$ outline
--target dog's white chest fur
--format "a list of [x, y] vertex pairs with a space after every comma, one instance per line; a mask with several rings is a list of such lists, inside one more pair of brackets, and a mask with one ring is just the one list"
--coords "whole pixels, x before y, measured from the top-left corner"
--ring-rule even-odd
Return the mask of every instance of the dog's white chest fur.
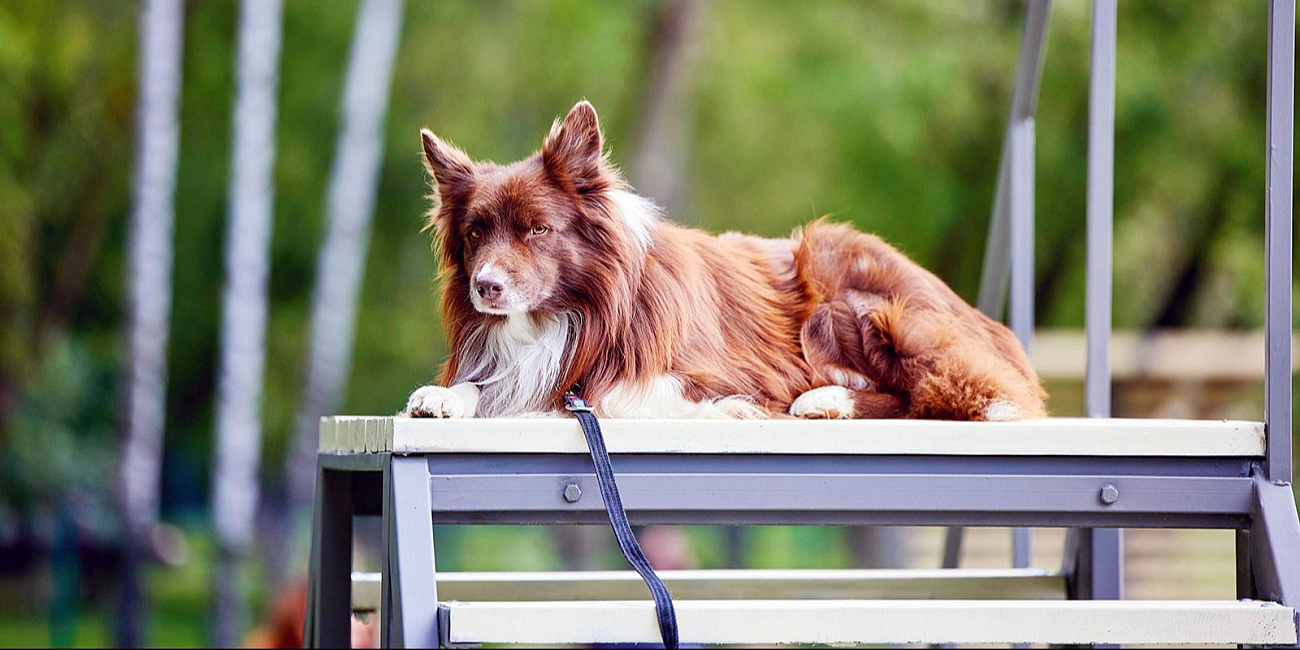
[[480, 417], [513, 416], [550, 410], [549, 402], [566, 363], [575, 327], [574, 316], [566, 314], [536, 317], [522, 314], [513, 314], [501, 321], [480, 326], [468, 338], [459, 372], [453, 383], [474, 383], [481, 391], [475, 415]]

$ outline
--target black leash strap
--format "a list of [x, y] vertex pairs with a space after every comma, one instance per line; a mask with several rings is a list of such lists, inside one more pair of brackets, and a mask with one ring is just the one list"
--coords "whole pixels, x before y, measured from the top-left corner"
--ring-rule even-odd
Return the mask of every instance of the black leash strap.
[[595, 468], [598, 483], [608, 516], [623, 555], [642, 578], [651, 592], [655, 603], [660, 634], [665, 648], [678, 648], [678, 630], [675, 612], [669, 592], [648, 561], [633, 532], [622, 504], [609, 456], [598, 421], [592, 411], [592, 407], [581, 398], [571, 392], [564, 395], [566, 408], [578, 419], [583, 430]]

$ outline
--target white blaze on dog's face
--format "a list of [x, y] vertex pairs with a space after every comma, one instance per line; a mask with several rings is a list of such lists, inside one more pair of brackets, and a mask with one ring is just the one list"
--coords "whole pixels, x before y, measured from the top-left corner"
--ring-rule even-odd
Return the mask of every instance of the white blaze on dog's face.
[[610, 245], [609, 227], [621, 227], [626, 239], [644, 241], [655, 216], [654, 206], [625, 191], [605, 161], [598, 118], [591, 105], [581, 101], [562, 122], [556, 122], [539, 153], [515, 164], [474, 163], [463, 153], [427, 131], [421, 132], [427, 167], [437, 182], [437, 203], [431, 219], [441, 241], [444, 263], [449, 272], [447, 291], [464, 291], [476, 312], [500, 315], [565, 311], [579, 298], [602, 247]]

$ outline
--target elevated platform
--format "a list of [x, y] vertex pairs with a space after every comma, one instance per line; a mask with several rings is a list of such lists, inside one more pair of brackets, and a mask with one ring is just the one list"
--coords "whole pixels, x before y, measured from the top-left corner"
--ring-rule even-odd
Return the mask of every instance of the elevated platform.
[[[1298, 572], [1285, 559], [1300, 546], [1300, 531], [1289, 486], [1261, 477], [1268, 456], [1264, 425], [1259, 422], [1051, 418], [1007, 423], [883, 420], [867, 421], [601, 420], [629, 518], [635, 523], [740, 524], [1056, 526], [1081, 528], [1166, 527], [1237, 529], [1239, 601], [1087, 601], [1095, 574], [1089, 531], [1067, 549], [1063, 573], [1016, 569], [993, 571], [668, 571], [662, 575], [677, 603], [683, 644], [837, 644], [950, 643], [1295, 645]], [[654, 643], [659, 638], [652, 607], [640, 579], [630, 572], [445, 573], [434, 568], [431, 524], [606, 524], [607, 520], [580, 425], [569, 418], [432, 420], [385, 417], [333, 417], [321, 422], [313, 602], [309, 623], [312, 645], [343, 637], [347, 610], [379, 612], [385, 638], [394, 645]], [[351, 519], [359, 514], [384, 517], [387, 576], [359, 574], [349, 579]]]
[[[601, 419], [610, 454], [762, 454], [841, 455], [1183, 457], [1261, 457], [1266, 450], [1263, 422], [1219, 420], [1049, 418], [1000, 423], [903, 420], [757, 420]], [[587, 454], [586, 444], [577, 420], [569, 418], [439, 420], [384, 417], [334, 417], [322, 419], [320, 452], [339, 454], [391, 452], [399, 454]]]

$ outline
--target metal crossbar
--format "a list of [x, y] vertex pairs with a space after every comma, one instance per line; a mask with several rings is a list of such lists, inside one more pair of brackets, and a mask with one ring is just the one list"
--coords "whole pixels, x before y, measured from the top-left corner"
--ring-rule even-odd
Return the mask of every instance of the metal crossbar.
[[[1300, 606], [1300, 525], [1291, 488], [1291, 284], [1295, 23], [1294, 0], [1269, 0], [1266, 187], [1267, 321], [1266, 413], [1261, 425], [1157, 421], [1140, 425], [1168, 438], [1158, 450], [1117, 442], [1101, 433], [1139, 425], [1117, 420], [1047, 420], [1017, 424], [882, 422], [828, 423], [802, 448], [780, 447], [771, 429], [787, 423], [710, 423], [707, 433], [687, 421], [675, 428], [692, 441], [671, 448], [618, 440], [618, 429], [652, 431], [659, 425], [609, 422], [610, 442], [630, 518], [637, 523], [1059, 526], [1080, 528], [1064, 565], [1071, 598], [1120, 598], [1120, 527], [1224, 528], [1237, 530], [1238, 597], [1268, 602], [1220, 603], [1027, 603], [979, 601], [690, 601], [682, 607], [684, 641], [776, 642], [927, 641], [1088, 643], [1092, 642], [1297, 643], [1295, 607]], [[347, 644], [354, 516], [382, 516], [384, 553], [379, 599], [382, 642], [387, 646], [421, 646], [480, 641], [636, 641], [654, 634], [649, 602], [440, 604], [431, 522], [477, 524], [600, 523], [604, 515], [584, 449], [572, 448], [552, 421], [502, 425], [550, 432], [550, 442], [524, 444], [501, 429], [497, 448], [453, 435], [482, 423], [397, 424], [390, 418], [322, 420], [305, 641], [311, 647]], [[1032, 0], [1030, 6], [979, 304], [987, 313], [1000, 312], [1009, 268], [1013, 325], [1026, 337], [1032, 324], [1032, 112], [1040, 70], [1048, 1]], [[1115, 1], [1095, 1], [1089, 126], [1088, 279], [1088, 414], [1102, 419], [1109, 415], [1110, 245], [1112, 211], [1115, 48]], [[1071, 444], [1036, 441], [1027, 454], [998, 438], [1037, 428], [1042, 436], [1069, 437]], [[1080, 427], [1090, 427], [1103, 446], [1078, 445]], [[1175, 436], [1198, 429], [1209, 436], [1198, 447]], [[851, 426], [864, 442], [846, 444], [837, 426]], [[916, 448], [890, 447], [903, 428]], [[910, 438], [951, 441], [951, 450]], [[964, 623], [933, 627], [934, 620]]]

